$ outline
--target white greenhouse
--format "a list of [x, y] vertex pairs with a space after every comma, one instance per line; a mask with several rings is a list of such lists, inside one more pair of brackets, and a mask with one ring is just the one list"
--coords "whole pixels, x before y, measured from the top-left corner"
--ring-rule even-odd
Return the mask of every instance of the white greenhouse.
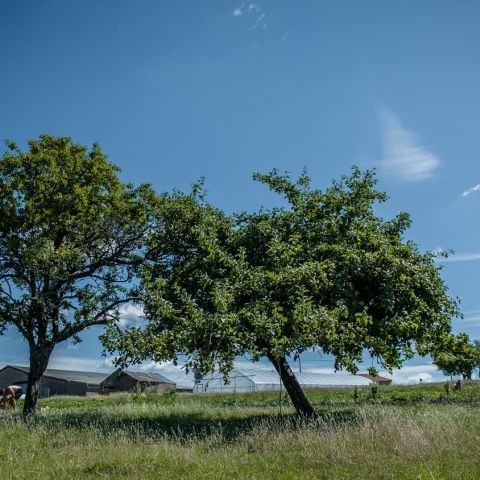
[[[265, 391], [276, 391], [280, 390], [280, 378], [278, 374], [275, 370], [269, 370], [241, 368], [236, 368], [231, 371], [229, 375], [229, 383], [225, 382], [221, 373], [217, 371], [204, 377], [195, 384], [193, 391], [196, 393], [235, 393]], [[362, 376], [343, 373], [321, 373], [295, 372], [295, 375], [303, 389], [338, 388], [366, 387], [374, 382]]]

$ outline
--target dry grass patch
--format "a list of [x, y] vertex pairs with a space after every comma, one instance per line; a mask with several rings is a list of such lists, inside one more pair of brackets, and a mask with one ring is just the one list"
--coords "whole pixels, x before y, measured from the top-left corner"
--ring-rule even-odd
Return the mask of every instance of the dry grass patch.
[[312, 421], [301, 421], [290, 412], [280, 418], [274, 407], [227, 407], [209, 404], [175, 405], [144, 405], [122, 403], [115, 407], [107, 403], [104, 408], [52, 409], [44, 411], [32, 422], [25, 424], [18, 415], [3, 415], [0, 420], [0, 463], [11, 479], [36, 478], [174, 479], [339, 479], [477, 479], [480, 468], [480, 421], [476, 407], [455, 405], [422, 405], [414, 407], [397, 407], [376, 405], [355, 407], [338, 411], [328, 410]]

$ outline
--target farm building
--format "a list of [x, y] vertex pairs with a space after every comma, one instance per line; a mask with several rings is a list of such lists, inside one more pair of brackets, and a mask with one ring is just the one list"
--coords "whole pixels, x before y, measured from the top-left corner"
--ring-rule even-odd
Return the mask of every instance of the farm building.
[[375, 383], [379, 384], [380, 385], [388, 385], [392, 383], [392, 379], [378, 375], [372, 375], [368, 373], [359, 373], [358, 375], [362, 376], [370, 380]]
[[125, 391], [133, 391], [137, 389], [143, 391], [147, 388], [156, 392], [161, 393], [170, 390], [175, 390], [176, 383], [157, 373], [136, 372], [118, 369], [102, 381], [101, 386], [101, 392], [105, 393]]
[[[97, 393], [101, 383], [108, 374], [104, 373], [73, 371], [51, 369], [47, 369], [41, 381], [40, 397], [49, 397], [55, 395], [75, 395], [84, 396], [88, 393]], [[8, 365], [0, 369], [0, 388], [15, 384], [21, 386], [25, 391], [27, 386], [29, 367]]]
[[[238, 368], [230, 372], [228, 384], [224, 382], [222, 374], [217, 371], [202, 378], [195, 386], [193, 391], [197, 393], [225, 393], [229, 392], [233, 393], [263, 391], [276, 391], [280, 390], [280, 378], [278, 373], [274, 370], [248, 369]], [[364, 377], [356, 375], [340, 373], [318, 373], [296, 372], [295, 375], [303, 389], [336, 388], [363, 387], [370, 385], [372, 381]]]
[[192, 371], [187, 372], [184, 368], [160, 368], [159, 373], [170, 381], [176, 384], [176, 391], [184, 393], [192, 393], [194, 388], [195, 382], [195, 377]]

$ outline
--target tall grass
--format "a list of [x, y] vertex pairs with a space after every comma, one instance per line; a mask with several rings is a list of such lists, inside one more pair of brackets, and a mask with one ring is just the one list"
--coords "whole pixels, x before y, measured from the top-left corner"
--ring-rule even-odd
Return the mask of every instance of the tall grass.
[[[39, 416], [25, 423], [17, 412], [0, 415], [0, 464], [5, 477], [12, 479], [76, 479], [80, 478], [145, 479], [228, 479], [404, 479], [480, 479], [480, 418], [476, 407], [467, 405], [421, 403], [405, 406], [374, 404], [357, 404], [320, 407], [318, 417], [309, 421], [301, 420], [294, 415], [291, 407], [284, 406], [280, 416], [278, 406], [269, 404], [272, 398], [264, 397], [264, 403], [247, 396], [243, 405], [234, 405], [221, 397], [190, 396], [171, 399], [123, 396], [115, 399], [99, 400], [68, 399], [44, 401]], [[78, 405], [64, 406], [74, 402], [83, 402]]]
[[[306, 392], [310, 400], [317, 408], [332, 407], [342, 407], [361, 404], [370, 404], [399, 405], [425, 403], [460, 403], [476, 405], [480, 405], [480, 381], [475, 381], [465, 382], [461, 391], [447, 393], [442, 383], [404, 386], [398, 385], [380, 386], [375, 396], [369, 387], [358, 388], [356, 396], [353, 389], [332, 388], [311, 390]], [[72, 397], [60, 396], [45, 400], [40, 400], [40, 407], [57, 408], [86, 408], [90, 410], [97, 408], [104, 409], [107, 405], [118, 406], [122, 404], [177, 405], [208, 405], [234, 408], [247, 406], [256, 407], [280, 407], [292, 405], [285, 393], [274, 392], [195, 394], [177, 394], [169, 392], [163, 395], [149, 394], [145, 395], [117, 394], [109, 396], [85, 397]]]

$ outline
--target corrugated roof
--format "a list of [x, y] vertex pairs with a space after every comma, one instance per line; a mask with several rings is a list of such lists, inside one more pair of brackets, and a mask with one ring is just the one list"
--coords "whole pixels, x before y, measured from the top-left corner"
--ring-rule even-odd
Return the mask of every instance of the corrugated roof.
[[[356, 375], [343, 373], [328, 373], [296, 372], [294, 373], [301, 386], [313, 386], [317, 385], [322, 386], [367, 386], [373, 382], [364, 377]], [[274, 370], [253, 369], [243, 368], [235, 368], [230, 373], [229, 378], [232, 379], [236, 376], [248, 377], [253, 383], [258, 385], [265, 384], [278, 384], [280, 380], [278, 373]], [[215, 378], [222, 378], [221, 372], [215, 372], [210, 376], [206, 376], [203, 380], [209, 380]]]
[[170, 381], [170, 380], [156, 372], [146, 372], [130, 371], [126, 370], [121, 373], [126, 374], [138, 381], [143, 382], [163, 383], [174, 384], [175, 382]]
[[[82, 383], [86, 383], [90, 385], [99, 385], [110, 373], [91, 372], [79, 371], [62, 370], [52, 369], [47, 369], [44, 374], [44, 377], [54, 378], [69, 381], [73, 381]], [[8, 365], [3, 368], [12, 368], [28, 373], [29, 371], [29, 367], [12, 365]]]
[[371, 380], [375, 382], [391, 382], [392, 380], [393, 379], [389, 378], [378, 375], [375, 376], [368, 373], [359, 373], [358, 375], [362, 376]]

